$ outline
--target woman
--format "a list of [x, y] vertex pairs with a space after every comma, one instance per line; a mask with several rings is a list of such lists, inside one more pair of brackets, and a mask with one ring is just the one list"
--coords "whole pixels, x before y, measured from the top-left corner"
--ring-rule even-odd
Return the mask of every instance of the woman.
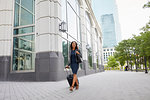
[[68, 68], [69, 68], [71, 64], [71, 68], [73, 73], [73, 80], [71, 88], [70, 86], [70, 91], [73, 91], [74, 85], [76, 81], [77, 86], [76, 84], [76, 89], [80, 88], [79, 87], [79, 84], [77, 78], [77, 72], [79, 67], [79, 63], [77, 63], [77, 59], [76, 55], [78, 54], [82, 57], [79, 49], [78, 48], [77, 44], [75, 41], [71, 42], [69, 53], [69, 62], [68, 60], [69, 64], [65, 67]]

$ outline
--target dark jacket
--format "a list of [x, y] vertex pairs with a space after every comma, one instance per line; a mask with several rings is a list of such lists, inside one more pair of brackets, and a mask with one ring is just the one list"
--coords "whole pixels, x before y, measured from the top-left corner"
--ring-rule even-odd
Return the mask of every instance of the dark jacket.
[[[71, 50], [70, 48], [69, 53], [68, 66], [72, 65], [71, 64]], [[82, 59], [82, 55], [79, 49], [76, 49], [75, 52], [76, 61], [77, 63], [77, 59], [76, 54], [77, 56], [76, 51], [78, 51], [79, 53], [81, 54], [79, 54]]]

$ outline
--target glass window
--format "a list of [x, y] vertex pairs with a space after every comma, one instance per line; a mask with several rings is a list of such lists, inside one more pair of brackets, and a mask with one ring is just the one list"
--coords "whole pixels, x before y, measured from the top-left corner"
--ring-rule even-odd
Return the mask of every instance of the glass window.
[[21, 20], [20, 25], [26, 25], [33, 24], [33, 15], [26, 10], [22, 8], [21, 9]]
[[32, 12], [33, 12], [33, 1], [35, 0], [21, 0], [21, 5], [25, 8]]
[[92, 63], [92, 51], [88, 50], [88, 60], [89, 68], [93, 68]]
[[19, 24], [19, 5], [15, 3], [15, 11], [14, 22], [14, 26], [18, 26]]
[[76, 11], [76, 0], [67, 0], [74, 10]]
[[34, 32], [34, 27], [26, 27], [24, 28], [14, 29], [14, 35], [27, 33], [30, 33]]
[[[14, 21], [14, 29], [13, 46], [13, 58], [12, 67], [12, 71], [30, 70], [35, 70], [35, 40], [34, 25], [29, 27], [20, 26], [23, 25], [27, 25], [34, 24], [34, 8], [35, 0], [16, 0], [15, 4]], [[27, 34], [30, 33], [31, 33], [31, 35]]]
[[77, 5], [76, 9], [77, 7], [77, 11], [76, 11], [78, 16], [80, 16], [80, 9], [79, 5], [78, 0], [76, 0], [77, 2], [76, 6]]
[[91, 39], [91, 35], [87, 30], [87, 43], [88, 43], [91, 48], [92, 46]]
[[13, 47], [13, 71], [22, 70], [34, 70], [35, 57], [34, 50], [35, 52], [34, 47], [34, 37], [35, 39], [34, 35], [28, 35], [30, 36], [26, 36], [14, 37], [14, 41], [12, 42], [14, 42]]
[[66, 22], [67, 22], [66, 17], [66, 0], [62, 0], [62, 20]]
[[17, 26], [24, 25], [33, 24], [34, 22], [34, 9], [35, 5], [34, 7], [35, 3], [35, 0], [19, 0], [22, 2], [20, 2], [17, 0], [16, 0], [15, 7], [15, 12], [14, 21], [15, 19], [14, 24], [15, 28]]
[[93, 68], [92, 63], [92, 45], [91, 32], [90, 34], [91, 30], [91, 25], [89, 16], [86, 12], [86, 29], [87, 41], [88, 45], [89, 43], [90, 48], [87, 53], [88, 53], [88, 59], [89, 67], [92, 68]]
[[14, 37], [14, 47], [18, 47], [14, 49], [21, 49], [29, 51], [34, 51], [34, 35], [28, 35], [30, 36], [26, 36]]
[[77, 19], [77, 24], [78, 28], [77, 26], [78, 36], [78, 41], [81, 42], [81, 37], [80, 24], [80, 20], [78, 16]]
[[86, 24], [87, 30], [89, 30], [90, 32], [91, 28], [91, 24], [89, 16], [87, 12], [86, 13]]
[[20, 0], [16, 0], [17, 3], [20, 3]]
[[63, 51], [64, 61], [64, 65], [65, 67], [68, 63], [68, 44], [67, 40], [63, 39], [62, 43]]
[[77, 26], [76, 15], [74, 11], [72, 9], [69, 4], [67, 5], [68, 9], [68, 13], [67, 11], [68, 15], [68, 32], [71, 36], [72, 34], [72, 38], [73, 36], [77, 41]]

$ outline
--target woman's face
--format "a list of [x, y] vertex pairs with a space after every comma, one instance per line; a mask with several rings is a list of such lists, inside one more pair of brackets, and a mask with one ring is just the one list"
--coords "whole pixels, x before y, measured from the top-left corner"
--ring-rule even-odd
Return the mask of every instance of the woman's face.
[[72, 48], [75, 48], [76, 47], [76, 43], [74, 41], [72, 44]]

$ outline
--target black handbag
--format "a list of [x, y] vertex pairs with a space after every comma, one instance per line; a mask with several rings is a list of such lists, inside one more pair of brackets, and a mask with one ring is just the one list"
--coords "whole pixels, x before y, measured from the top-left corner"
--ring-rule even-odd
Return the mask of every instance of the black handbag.
[[77, 63], [82, 63], [82, 56], [81, 58], [80, 54], [76, 54], [77, 59]]

